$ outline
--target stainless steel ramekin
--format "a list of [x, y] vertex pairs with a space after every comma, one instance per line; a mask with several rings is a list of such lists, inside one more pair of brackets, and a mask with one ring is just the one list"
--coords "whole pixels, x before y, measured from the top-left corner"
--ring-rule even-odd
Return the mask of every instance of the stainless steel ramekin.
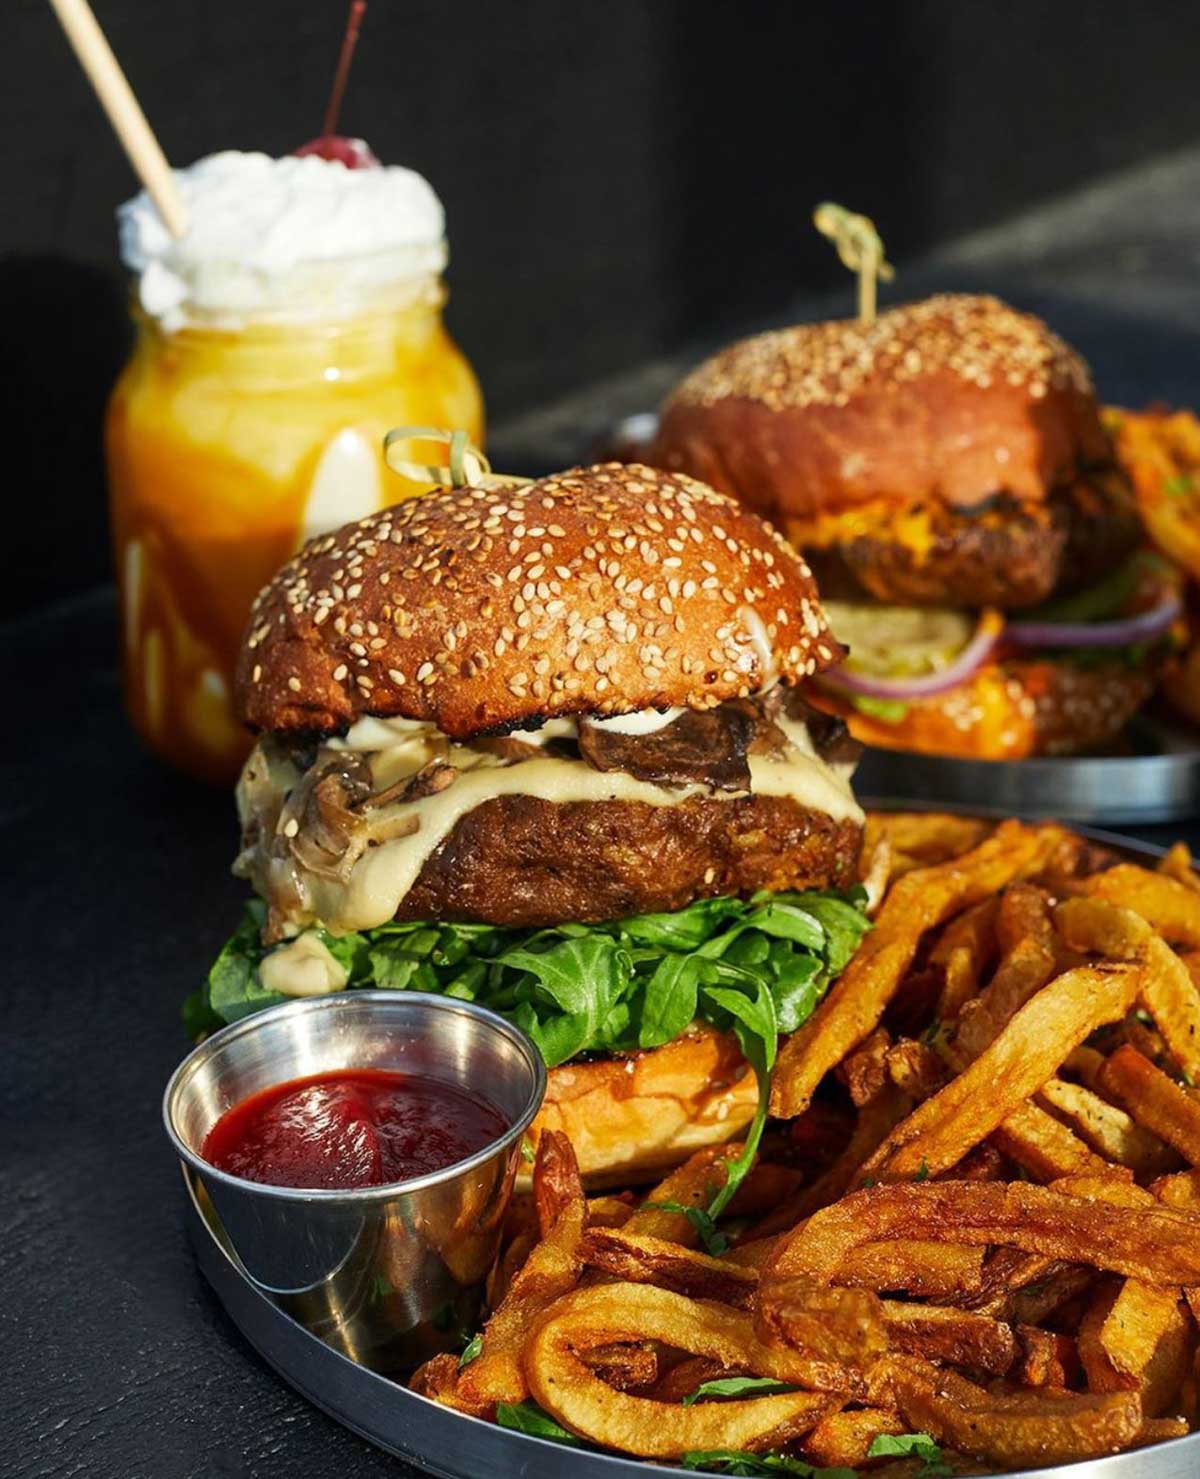
[[[397, 1372], [450, 1347], [475, 1328], [485, 1277], [494, 1258], [525, 1132], [542, 1104], [547, 1075], [540, 1054], [524, 1034], [492, 1012], [460, 1000], [417, 992], [355, 991], [286, 1003], [235, 1023], [207, 1039], [180, 1064], [166, 1088], [163, 1110], [166, 1129], [213, 1230], [260, 1292], [343, 1354], [378, 1371]], [[376, 1068], [422, 1074], [487, 1098], [510, 1123], [506, 1134], [468, 1159], [439, 1172], [401, 1183], [348, 1191], [306, 1191], [254, 1183], [219, 1171], [199, 1155], [207, 1133], [226, 1110], [255, 1092], [288, 1080], [334, 1070]]]

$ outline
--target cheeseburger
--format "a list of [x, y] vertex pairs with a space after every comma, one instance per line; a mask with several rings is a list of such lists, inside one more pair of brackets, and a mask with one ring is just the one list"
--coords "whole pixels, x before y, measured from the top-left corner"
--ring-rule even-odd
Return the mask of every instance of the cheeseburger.
[[309, 543], [256, 599], [235, 684], [244, 721], [260, 736], [238, 785], [243, 847], [234, 869], [258, 894], [190, 1012], [197, 1030], [290, 997], [368, 985], [443, 991], [496, 1008], [530, 1032], [552, 1069], [548, 1097], [536, 1127], [566, 1131], [592, 1184], [654, 1171], [760, 1123], [776, 1037], [805, 1019], [866, 929], [857, 869], [863, 817], [849, 788], [854, 746], [840, 721], [806, 705], [800, 686], [839, 659], [806, 561], [754, 512], [687, 476], [614, 463], [527, 482], [494, 478], [408, 500]]
[[1114, 460], [1084, 361], [1040, 321], [987, 296], [943, 295], [885, 312], [873, 322], [824, 322], [772, 332], [735, 344], [699, 367], [665, 404], [653, 460], [735, 495], [776, 523], [817, 569], [834, 632], [851, 650], [845, 666], [821, 682], [822, 703], [847, 717], [856, 737], [886, 747], [990, 759], [1079, 752], [1110, 740], [1149, 694], [1156, 678], [1159, 644], [1179, 607], [1161, 572], [1133, 557], [1141, 537], [1127, 482]]

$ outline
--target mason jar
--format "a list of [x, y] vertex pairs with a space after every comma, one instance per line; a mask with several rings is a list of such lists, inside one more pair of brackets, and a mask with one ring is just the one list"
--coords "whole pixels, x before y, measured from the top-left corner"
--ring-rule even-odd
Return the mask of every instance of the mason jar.
[[414, 493], [413, 485], [386, 471], [381, 438], [396, 423], [462, 426], [481, 441], [483, 412], [477, 379], [443, 326], [444, 285], [439, 271], [411, 275], [412, 253], [386, 258], [352, 257], [293, 264], [259, 293], [245, 271], [206, 276], [196, 300], [170, 312], [147, 311], [145, 290], [134, 300], [135, 346], [109, 400], [105, 435], [111, 520], [121, 612], [121, 634], [126, 702], [134, 728], [155, 752], [190, 773], [221, 784], [234, 780], [250, 743], [232, 713], [231, 688], [235, 658], [253, 596], [306, 539]]

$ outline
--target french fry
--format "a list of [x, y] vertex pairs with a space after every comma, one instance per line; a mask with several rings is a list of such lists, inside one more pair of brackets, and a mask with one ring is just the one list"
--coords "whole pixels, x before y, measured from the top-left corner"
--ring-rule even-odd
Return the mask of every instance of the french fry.
[[1100, 1290], [1079, 1328], [1078, 1350], [1091, 1392], [1134, 1391], [1139, 1394], [1144, 1414], [1150, 1418], [1164, 1414], [1176, 1396], [1185, 1377], [1192, 1353], [1191, 1324], [1177, 1288], [1159, 1288], [1131, 1278], [1122, 1283], [1107, 1285]]
[[887, 1081], [887, 1057], [892, 1038], [885, 1028], [877, 1028], [862, 1044], [838, 1066], [837, 1075], [845, 1085], [856, 1108], [860, 1109], [877, 1096]]
[[981, 994], [963, 1006], [954, 1038], [956, 1056], [974, 1059], [990, 1045], [1020, 1008], [1051, 979], [1057, 964], [1057, 943], [1044, 892], [1032, 885], [1017, 883], [1005, 890], [997, 912], [996, 931], [1003, 953], [993, 977]]
[[1166, 1144], [1150, 1131], [1139, 1125], [1124, 1111], [1083, 1086], [1053, 1077], [1043, 1085], [1037, 1097], [1041, 1103], [1064, 1118], [1080, 1136], [1106, 1159], [1128, 1168], [1139, 1178], [1163, 1174], [1178, 1165], [1178, 1159]]
[[1101, 1072], [1101, 1083], [1105, 1091], [1123, 1103], [1138, 1122], [1147, 1127], [1176, 1150], [1193, 1166], [1200, 1166], [1200, 1101], [1193, 1097], [1130, 1045], [1124, 1044], [1110, 1057]]
[[875, 1029], [913, 959], [923, 934], [955, 913], [994, 894], [1014, 879], [1032, 874], [1049, 857], [1063, 833], [1054, 827], [1029, 828], [1007, 821], [973, 851], [951, 861], [907, 874], [892, 886], [873, 927], [845, 971], [808, 1021], [783, 1045], [776, 1064], [771, 1107], [776, 1116], [790, 1118], [803, 1112], [824, 1075]]
[[1200, 1080], [1200, 991], [1187, 964], [1162, 941], [1154, 938], [1149, 950], [1142, 992], [1142, 1000], [1179, 1068], [1193, 1081]]
[[949, 1074], [948, 1067], [930, 1045], [907, 1037], [896, 1044], [887, 1053], [886, 1068], [895, 1085], [918, 1102], [930, 1097], [943, 1086]]
[[409, 1380], [409, 1385], [412, 1390], [443, 1405], [470, 1412], [472, 1407], [459, 1402], [458, 1395], [459, 1356], [443, 1353], [431, 1357], [415, 1370]]
[[714, 1300], [743, 1310], [748, 1307], [758, 1284], [758, 1276], [755, 1270], [682, 1247], [676, 1243], [621, 1229], [592, 1228], [584, 1237], [583, 1258], [587, 1264], [619, 1279], [636, 1283], [651, 1283], [695, 1299]]
[[[1056, 910], [1056, 919], [1067, 940], [1091, 949], [1098, 949], [1113, 959], [1138, 960], [1144, 964], [1140, 996], [1168, 1047], [1185, 1073], [1200, 1078], [1200, 992], [1186, 964], [1135, 910], [1097, 899], [1078, 898], [1066, 901]], [[1180, 890], [1200, 915], [1200, 894], [1159, 875], [1146, 873], [1146, 877]]]
[[623, 1225], [627, 1232], [655, 1237], [693, 1248], [700, 1239], [697, 1229], [684, 1213], [666, 1210], [664, 1204], [701, 1208], [705, 1207], [724, 1184], [727, 1160], [737, 1155], [740, 1145], [709, 1147], [697, 1152], [656, 1186]]
[[868, 1461], [872, 1444], [881, 1434], [898, 1435], [908, 1432], [907, 1424], [894, 1408], [865, 1407], [834, 1412], [821, 1420], [800, 1442], [800, 1448], [805, 1458], [815, 1465], [824, 1468], [856, 1468]]
[[494, 1310], [502, 1303], [517, 1271], [522, 1267], [538, 1240], [536, 1228], [517, 1234], [505, 1247], [501, 1256], [494, 1264], [489, 1274], [486, 1286], [487, 1307]]
[[980, 1289], [983, 1281], [984, 1249], [932, 1238], [928, 1239], [904, 1239], [864, 1243], [850, 1252], [838, 1272], [837, 1282], [842, 1285], [893, 1292], [898, 1291], [938, 1301], [962, 1298]]
[[1200, 875], [1196, 871], [1191, 850], [1184, 841], [1176, 841], [1158, 863], [1156, 870], [1195, 890], [1200, 891]]
[[1188, 1214], [1159, 1205], [1129, 1207], [1095, 1202], [1029, 1183], [938, 1182], [874, 1187], [851, 1195], [815, 1215], [797, 1232], [782, 1238], [762, 1273], [757, 1306], [766, 1330], [773, 1328], [773, 1310], [786, 1284], [806, 1281], [818, 1287], [834, 1283], [853, 1249], [889, 1238], [951, 1238], [960, 1243], [1009, 1245], [1064, 1261], [1083, 1263], [1161, 1285], [1196, 1284], [1200, 1278], [1200, 1238], [1196, 1237], [1197, 1223]]
[[524, 1349], [524, 1367], [530, 1391], [540, 1406], [567, 1429], [600, 1445], [647, 1458], [676, 1459], [688, 1451], [724, 1448], [752, 1451], [774, 1448], [808, 1430], [843, 1400], [824, 1393], [801, 1391], [684, 1406], [614, 1391], [589, 1369], [578, 1353], [589, 1345], [607, 1345], [616, 1341], [657, 1342], [780, 1381], [802, 1384], [809, 1366], [790, 1352], [758, 1341], [749, 1316], [714, 1305], [706, 1305], [649, 1285], [613, 1284], [578, 1290], [562, 1298], [546, 1313]]
[[1189, 1428], [1189, 1422], [1183, 1418], [1157, 1418], [1145, 1420], [1132, 1446], [1141, 1447], [1169, 1441], [1187, 1435]]
[[1010, 1369], [1018, 1353], [1017, 1338], [1009, 1325], [976, 1311], [944, 1306], [883, 1300], [883, 1314], [885, 1327], [892, 1349], [967, 1368], [989, 1376], [1002, 1376]]
[[1020, 1349], [1018, 1378], [1022, 1386], [1065, 1391], [1075, 1379], [1080, 1367], [1077, 1343], [1073, 1337], [1034, 1326], [1023, 1324], [1017, 1327], [1016, 1334]]
[[943, 985], [937, 1012], [939, 1022], [947, 1023], [956, 1020], [966, 1002], [977, 994], [986, 970], [990, 968], [998, 951], [995, 926], [999, 907], [999, 896], [993, 896], [959, 914], [943, 929], [929, 956], [930, 966], [943, 972]]
[[864, 1169], [878, 1180], [901, 1181], [920, 1175], [935, 1175], [953, 1165], [998, 1126], [1052, 1076], [1068, 1053], [1098, 1026], [1121, 1018], [1136, 994], [1139, 974], [1132, 966], [1102, 968], [1082, 967], [1066, 972], [1036, 994], [1012, 1018], [988, 1048], [942, 1090], [919, 1106], [885, 1141]]
[[1161, 1177], [1150, 1184], [1149, 1192], [1165, 1204], [1200, 1213], [1200, 1170], [1193, 1169]]
[[1076, 1047], [1064, 1062], [1063, 1070], [1095, 1092], [1099, 1087], [1099, 1073], [1106, 1059], [1105, 1054], [1094, 1047], [1084, 1044]]
[[582, 1247], [587, 1218], [587, 1204], [576, 1168], [573, 1185], [569, 1169], [575, 1158], [569, 1142], [560, 1132], [547, 1131], [540, 1138], [534, 1170], [535, 1204], [553, 1214], [553, 1221], [512, 1279], [504, 1299], [486, 1323], [479, 1355], [458, 1373], [456, 1400], [478, 1414], [492, 1410], [497, 1403], [519, 1403], [529, 1395], [520, 1357], [532, 1327], [547, 1308], [576, 1284], [583, 1266]]
[[1068, 1463], [1108, 1455], [1134, 1442], [1142, 1426], [1141, 1404], [1136, 1392], [1052, 1396], [1040, 1391], [1008, 1393], [991, 1392], [946, 1369], [912, 1356], [881, 1361], [877, 1381], [886, 1384], [910, 1429], [926, 1432], [955, 1450], [985, 1462], [1014, 1468]]
[[875, 1359], [887, 1351], [889, 1343], [880, 1297], [868, 1288], [831, 1287], [803, 1279], [782, 1280], [773, 1285], [768, 1324], [758, 1321], [762, 1335], [773, 1344], [781, 1343], [811, 1361], [830, 1360], [838, 1365], [867, 1372]]
[[776, 1208], [789, 1197], [796, 1194], [804, 1179], [803, 1173], [794, 1167], [761, 1160], [755, 1163], [735, 1192], [723, 1215], [733, 1220], [760, 1216]]
[[592, 1372], [607, 1385], [623, 1392], [645, 1392], [657, 1385], [659, 1363], [656, 1349], [648, 1343], [614, 1343], [595, 1347], [581, 1354], [581, 1358]]
[[913, 869], [947, 862], [963, 855], [980, 844], [995, 825], [976, 818], [948, 813], [873, 812], [868, 814], [864, 837], [864, 850], [883, 838], [889, 843], [894, 855], [893, 877]]
[[624, 1226], [634, 1211], [634, 1202], [621, 1196], [609, 1195], [599, 1195], [588, 1198], [587, 1216], [588, 1226], [618, 1227]]
[[1096, 1277], [1094, 1271], [1086, 1266], [1054, 1262], [1042, 1277], [1013, 1292], [1006, 1305], [1014, 1323], [1032, 1325], [1046, 1320], [1088, 1292]]
[[1140, 915], [1169, 943], [1194, 948], [1200, 946], [1200, 893], [1166, 874], [1154, 872], [1131, 863], [1119, 863], [1111, 868], [1093, 875], [1078, 886], [1085, 896], [1105, 899], [1128, 908]]
[[1013, 1110], [991, 1136], [992, 1142], [1009, 1158], [1038, 1181], [1048, 1183], [1069, 1175], [1086, 1173], [1129, 1176], [1130, 1172], [1110, 1164], [1090, 1149], [1079, 1136], [1031, 1100]]
[[803, 1188], [764, 1219], [753, 1231], [756, 1239], [789, 1229], [813, 1212], [836, 1200], [854, 1186], [864, 1164], [891, 1130], [902, 1121], [911, 1109], [912, 1101], [908, 1096], [889, 1084], [859, 1111], [855, 1129], [844, 1151], [811, 1186]]

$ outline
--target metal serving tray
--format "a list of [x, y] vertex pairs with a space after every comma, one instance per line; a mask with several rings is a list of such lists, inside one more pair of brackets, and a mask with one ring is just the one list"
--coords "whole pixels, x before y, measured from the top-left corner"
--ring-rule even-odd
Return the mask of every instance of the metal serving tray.
[[[216, 1227], [206, 1217], [189, 1173], [185, 1171], [187, 1225], [199, 1267], [234, 1324], [269, 1365], [309, 1402], [378, 1447], [445, 1479], [478, 1479], [491, 1474], [521, 1475], [523, 1479], [560, 1479], [568, 1466], [574, 1479], [662, 1479], [663, 1473], [681, 1471], [584, 1448], [565, 1449], [562, 1445], [495, 1426], [443, 1407], [350, 1360], [286, 1315], [255, 1288]], [[1007, 1475], [1005, 1479], [1194, 1479], [1200, 1471], [1200, 1432], [1150, 1448], [1131, 1451], [1110, 1458]]]
[[1020, 761], [964, 760], [867, 747], [855, 773], [855, 789], [861, 797], [887, 796], [890, 805], [943, 805], [1018, 816], [1104, 826], [1154, 824], [1200, 818], [1200, 736], [1192, 736], [1155, 716], [1141, 715], [1128, 726], [1124, 737], [1132, 754], [1028, 759]]
[[[1148, 712], [1131, 722], [1122, 737], [1124, 754], [1035, 759], [1016, 762], [965, 760], [870, 748], [865, 751], [854, 780], [857, 792], [864, 796], [888, 796], [894, 803], [984, 806], [991, 812], [1096, 825], [1148, 825], [1200, 817], [1200, 735]], [[656, 433], [658, 417], [651, 411], [620, 419], [592, 448], [592, 455], [629, 461], [645, 455]]]

